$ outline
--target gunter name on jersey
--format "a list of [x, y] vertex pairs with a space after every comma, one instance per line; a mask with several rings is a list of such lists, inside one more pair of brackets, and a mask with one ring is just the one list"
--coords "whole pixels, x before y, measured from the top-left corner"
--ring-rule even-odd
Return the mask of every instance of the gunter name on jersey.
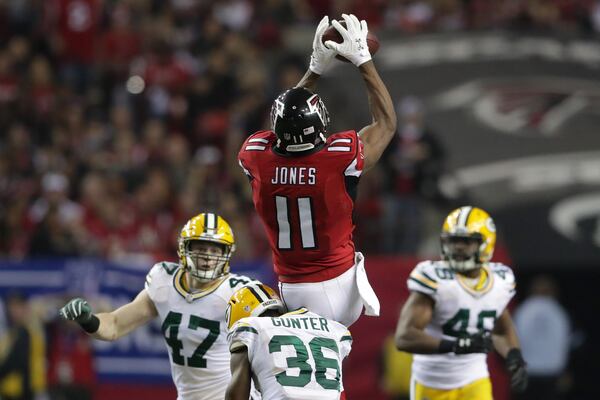
[[327, 323], [328, 323], [326, 318], [309, 317], [283, 318], [278, 317], [274, 317], [270, 319], [273, 325], [274, 326], [278, 327], [282, 326], [288, 328], [303, 329], [307, 330], [309, 329], [330, 332]]
[[289, 185], [316, 185], [316, 168], [312, 167], [298, 167], [276, 166], [274, 172], [271, 184]]

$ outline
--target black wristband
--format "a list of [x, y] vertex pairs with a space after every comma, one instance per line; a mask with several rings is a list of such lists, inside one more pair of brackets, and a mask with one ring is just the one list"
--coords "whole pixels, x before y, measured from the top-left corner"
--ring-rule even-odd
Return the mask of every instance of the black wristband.
[[442, 339], [440, 342], [438, 349], [438, 353], [448, 353], [453, 352], [455, 344], [455, 340], [450, 340]]
[[93, 314], [92, 314], [88, 321], [84, 322], [79, 322], [79, 324], [82, 328], [82, 329], [88, 333], [92, 334], [98, 331], [100, 323], [99, 319]]
[[520, 349], [518, 348], [511, 348], [507, 353], [505, 360], [512, 360], [514, 359], [519, 360], [523, 360], [522, 354]]

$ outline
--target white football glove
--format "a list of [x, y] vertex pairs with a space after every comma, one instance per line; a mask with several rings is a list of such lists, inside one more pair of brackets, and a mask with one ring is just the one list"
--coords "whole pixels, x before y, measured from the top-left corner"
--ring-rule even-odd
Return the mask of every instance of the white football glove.
[[329, 20], [328, 16], [324, 16], [317, 26], [313, 42], [313, 51], [311, 55], [309, 67], [310, 70], [315, 73], [321, 75], [325, 72], [329, 64], [336, 54], [336, 51], [324, 45], [322, 39], [324, 32], [329, 28]]
[[355, 15], [341, 14], [346, 24], [345, 28], [337, 21], [333, 19], [332, 24], [338, 31], [341, 35], [343, 39], [343, 43], [338, 43], [331, 41], [327, 41], [325, 45], [350, 61], [357, 67], [371, 60], [371, 55], [368, 47], [367, 40], [368, 28], [365, 20], [359, 21]]

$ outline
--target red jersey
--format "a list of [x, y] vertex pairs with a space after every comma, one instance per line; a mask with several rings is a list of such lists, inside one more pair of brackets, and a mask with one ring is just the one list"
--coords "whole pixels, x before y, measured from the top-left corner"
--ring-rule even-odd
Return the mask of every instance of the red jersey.
[[254, 205], [266, 229], [273, 254], [275, 271], [282, 282], [319, 282], [337, 277], [354, 265], [355, 250], [352, 235], [354, 225], [352, 217], [357, 184], [363, 168], [364, 160], [362, 144], [355, 130], [331, 135], [320, 150], [302, 155], [281, 155], [274, 151], [277, 139], [273, 131], [260, 131], [249, 137], [242, 146], [238, 156], [240, 165], [251, 181]]
[[58, 8], [58, 26], [60, 36], [64, 45], [62, 56], [66, 61], [90, 64], [95, 60], [95, 45], [99, 29], [102, 7], [100, 0], [56, 0]]

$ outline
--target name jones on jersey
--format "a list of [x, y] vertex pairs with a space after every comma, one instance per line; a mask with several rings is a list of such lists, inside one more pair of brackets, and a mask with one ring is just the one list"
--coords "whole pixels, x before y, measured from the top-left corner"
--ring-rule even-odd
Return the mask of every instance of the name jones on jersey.
[[283, 166], [279, 167], [275, 167], [274, 174], [270, 184], [289, 185], [315, 185], [316, 181], [316, 168], [312, 167], [288, 167]]

